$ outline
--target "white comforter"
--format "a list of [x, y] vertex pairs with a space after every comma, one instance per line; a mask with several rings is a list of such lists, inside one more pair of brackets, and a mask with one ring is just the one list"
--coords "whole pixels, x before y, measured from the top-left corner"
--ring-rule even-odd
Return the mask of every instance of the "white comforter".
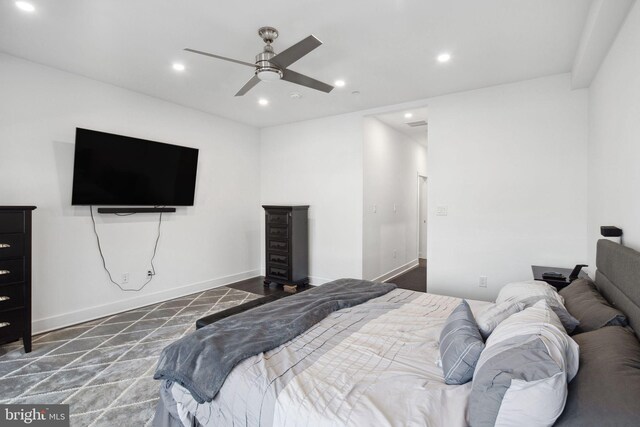
[[[237, 365], [227, 378], [220, 392], [212, 402], [198, 405], [184, 388], [174, 384], [171, 390], [180, 418], [185, 425], [190, 425], [194, 417], [203, 426], [345, 426], [465, 426], [466, 408], [471, 385], [454, 386], [444, 385], [442, 371], [437, 362], [439, 358], [438, 338], [446, 318], [460, 301], [456, 298], [397, 289], [385, 295], [355, 307], [333, 313], [299, 337], [275, 349], [247, 359]], [[475, 312], [489, 303], [468, 301]]]

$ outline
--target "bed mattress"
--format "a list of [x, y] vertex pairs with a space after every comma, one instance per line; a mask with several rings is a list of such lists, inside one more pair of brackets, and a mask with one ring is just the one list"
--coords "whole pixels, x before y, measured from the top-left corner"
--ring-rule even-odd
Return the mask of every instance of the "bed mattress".
[[[455, 386], [445, 384], [439, 361], [439, 334], [449, 314], [461, 301], [457, 298], [397, 289], [355, 307], [334, 312], [298, 337], [274, 349], [246, 359], [233, 368], [214, 400], [199, 405], [187, 390], [177, 384], [165, 383], [161, 392], [164, 408], [185, 425], [220, 426], [244, 425], [249, 426], [337, 426], [348, 425], [405, 426], [409, 425], [448, 426], [466, 426], [466, 410], [471, 384]], [[468, 300], [472, 310], [476, 313], [490, 303]]]

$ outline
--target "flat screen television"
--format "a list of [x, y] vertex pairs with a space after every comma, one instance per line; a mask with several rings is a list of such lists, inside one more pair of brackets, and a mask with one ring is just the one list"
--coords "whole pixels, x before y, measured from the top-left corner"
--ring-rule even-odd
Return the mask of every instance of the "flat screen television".
[[198, 149], [151, 141], [80, 128], [76, 128], [76, 136], [73, 180], [72, 205], [152, 206], [192, 206], [194, 202], [198, 154]]

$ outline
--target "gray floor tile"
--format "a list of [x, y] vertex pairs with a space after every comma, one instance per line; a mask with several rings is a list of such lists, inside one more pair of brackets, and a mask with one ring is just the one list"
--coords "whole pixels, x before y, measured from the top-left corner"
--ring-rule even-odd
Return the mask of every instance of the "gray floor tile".
[[169, 318], [175, 315], [180, 309], [178, 308], [160, 308], [158, 309], [150, 312], [142, 319], [145, 320], [155, 319], [162, 318]]
[[148, 314], [148, 311], [132, 311], [119, 314], [112, 317], [104, 322], [104, 324], [118, 323], [125, 322], [132, 322], [138, 320]]
[[152, 373], [148, 376], [140, 378], [116, 401], [115, 406], [124, 405], [134, 402], [150, 400], [158, 397], [161, 382], [157, 380], [153, 380]]
[[76, 367], [100, 364], [109, 363], [114, 361], [130, 348], [129, 346], [120, 346], [118, 347], [99, 348], [90, 351], [85, 354], [79, 359], [73, 362], [69, 367]]

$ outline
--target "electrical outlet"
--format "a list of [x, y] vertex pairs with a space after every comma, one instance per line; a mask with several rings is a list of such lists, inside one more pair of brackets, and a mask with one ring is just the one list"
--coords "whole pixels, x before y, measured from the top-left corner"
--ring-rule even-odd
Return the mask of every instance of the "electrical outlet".
[[479, 287], [481, 287], [486, 288], [487, 286], [488, 277], [486, 276], [480, 276], [479, 279]]
[[122, 274], [121, 283], [123, 284], [125, 284], [129, 283], [129, 273], [124, 273]]
[[150, 270], [148, 270], [147, 275], [147, 277], [150, 277], [154, 275], [154, 273]]

